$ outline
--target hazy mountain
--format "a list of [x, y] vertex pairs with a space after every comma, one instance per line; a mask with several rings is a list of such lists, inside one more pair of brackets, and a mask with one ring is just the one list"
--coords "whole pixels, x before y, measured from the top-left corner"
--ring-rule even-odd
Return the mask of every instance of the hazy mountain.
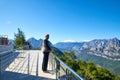
[[14, 44], [14, 40], [10, 39], [8, 41], [8, 45], [9, 45], [13, 46]]
[[41, 39], [38, 40], [32, 37], [33, 38], [29, 38], [27, 41], [31, 44], [32, 48], [40, 48], [41, 45], [43, 40]]
[[[84, 43], [85, 42], [60, 42], [54, 45], [54, 46], [58, 48], [62, 51], [64, 52], [67, 51], [79, 50], [79, 48], [81, 48]], [[74, 48], [75, 48], [75, 49], [74, 50]]]
[[103, 67], [109, 70], [113, 73], [120, 75], [120, 40], [116, 38], [111, 38], [113, 39], [97, 39], [87, 42], [68, 42], [70, 43], [66, 42], [60, 42], [56, 44], [55, 43], [55, 47], [56, 47], [63, 51], [63, 52], [66, 51], [74, 51], [77, 57], [77, 59], [83, 60], [86, 61], [91, 61], [98, 65]]
[[56, 47], [63, 51], [63, 52], [66, 51], [75, 51], [75, 52], [77, 56], [82, 52], [98, 56], [101, 56], [108, 59], [116, 60], [120, 60], [120, 40], [116, 38], [112, 38], [114, 39], [97, 39], [87, 42], [62, 42], [55, 44], [55, 48]]
[[[41, 47], [42, 45], [43, 40], [41, 39], [38, 40], [32, 37], [33, 38], [31, 38], [27, 40], [31, 45], [33, 49], [37, 49]], [[64, 52], [61, 52], [58, 48], [54, 47], [54, 46], [51, 42], [50, 44], [51, 46], [54, 51], [60, 55], [64, 54], [62, 53]]]
[[[32, 49], [40, 49], [40, 48], [42, 45], [43, 39], [40, 39], [38, 40], [33, 37], [31, 38], [30, 38], [26, 41], [29, 42], [32, 47]], [[58, 48], [54, 47], [54, 46], [51, 42], [50, 44], [51, 46], [54, 51], [60, 55], [64, 54], [62, 53], [64, 52], [61, 52]], [[9, 41], [9, 45], [14, 45], [14, 40], [10, 39]]]

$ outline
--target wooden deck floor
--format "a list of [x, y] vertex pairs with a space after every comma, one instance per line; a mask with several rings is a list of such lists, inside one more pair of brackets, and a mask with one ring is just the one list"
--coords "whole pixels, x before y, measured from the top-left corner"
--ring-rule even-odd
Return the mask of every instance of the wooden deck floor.
[[[1, 76], [1, 79], [0, 80], [55, 80], [55, 73], [43, 73], [42, 70], [42, 65], [43, 55], [41, 51], [37, 50], [28, 50], [24, 51], [20, 51], [20, 53], [14, 61], [9, 65]], [[48, 70], [52, 72], [53, 71], [49, 68], [51, 67], [49, 64], [48, 69]]]

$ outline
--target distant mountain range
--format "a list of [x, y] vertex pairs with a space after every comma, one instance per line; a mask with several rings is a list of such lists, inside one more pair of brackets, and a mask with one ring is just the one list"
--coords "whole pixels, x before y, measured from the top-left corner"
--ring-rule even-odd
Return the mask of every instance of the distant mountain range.
[[[26, 41], [29, 42], [32, 47], [32, 48], [36, 49], [34, 48], [40, 48], [43, 40], [41, 39], [38, 40], [33, 37], [31, 38], [30, 38]], [[9, 45], [14, 45], [14, 40], [10, 39], [9, 41]]]
[[[27, 41], [31, 44], [32, 48], [36, 49], [40, 49], [40, 48], [42, 45], [43, 39], [40, 39], [38, 40], [32, 37], [33, 38], [28, 39]], [[54, 47], [55, 46], [51, 43], [50, 43], [53, 50], [55, 51], [60, 55], [64, 54], [62, 53], [64, 52], [61, 52], [58, 48]]]
[[[26, 41], [29, 42], [33, 50], [34, 49], [40, 49], [42, 45], [43, 39], [40, 39], [38, 40], [33, 37], [30, 38]], [[51, 42], [51, 45], [52, 49], [60, 55], [64, 54], [62, 53], [64, 52], [61, 52], [58, 48], [54, 47], [54, 46]], [[10, 39], [9, 41], [9, 45], [14, 45], [14, 40]]]
[[56, 47], [62, 51], [62, 52], [69, 51], [74, 51], [76, 56], [77, 56], [77, 59], [83, 60], [89, 62], [93, 62], [98, 65], [103, 67], [111, 71], [112, 73], [120, 75], [120, 40], [116, 38], [111, 38], [113, 39], [98, 39], [92, 40], [88, 42], [60, 42], [54, 45]]
[[67, 51], [74, 51], [78, 57], [79, 55], [79, 54], [84, 52], [85, 53], [89, 54], [103, 57], [109, 59], [116, 60], [120, 61], [120, 40], [116, 38], [111, 38], [113, 39], [97, 39], [87, 42], [60, 42], [56, 44], [55, 43], [55, 47], [56, 47], [64, 52]]
[[[53, 46], [53, 44], [51, 43], [54, 48], [55, 47], [59, 49], [63, 52], [68, 51], [68, 52], [70, 51], [74, 51], [78, 57], [80, 54], [81, 53], [85, 53], [89, 54], [103, 57], [108, 59], [120, 61], [120, 40], [116, 38], [111, 38], [113, 39], [98, 39], [92, 40], [88, 42], [59, 42], [57, 43]], [[43, 39], [40, 39], [38, 40], [32, 37], [33, 38], [30, 38], [27, 40], [31, 45], [33, 49], [40, 48], [42, 44]], [[9, 44], [12, 45], [14, 45], [14, 41], [13, 40], [9, 40]]]
[[[52, 50], [53, 48], [57, 53], [61, 55], [62, 54], [66, 51], [67, 52], [74, 51], [77, 57], [77, 59], [80, 59], [86, 61], [91, 61], [99, 65], [100, 66], [102, 66], [108, 69], [112, 72], [116, 74], [119, 74], [120, 76], [120, 40], [117, 38], [114, 38], [110, 39], [98, 39], [92, 40], [88, 42], [59, 42], [53, 45], [51, 42], [52, 46]], [[31, 45], [33, 49], [39, 49], [41, 46], [43, 39], [40, 39], [38, 40], [32, 37], [33, 38], [31, 38], [27, 40]], [[14, 40], [9, 40], [9, 44], [14, 45]]]
[[38, 40], [32, 37], [33, 38], [29, 38], [27, 41], [31, 44], [32, 48], [40, 48], [42, 44], [42, 41], [44, 40], [40, 39]]

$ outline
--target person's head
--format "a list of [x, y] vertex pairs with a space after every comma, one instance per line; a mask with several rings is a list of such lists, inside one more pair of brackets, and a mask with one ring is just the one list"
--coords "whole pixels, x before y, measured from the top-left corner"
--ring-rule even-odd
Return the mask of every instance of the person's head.
[[45, 39], [49, 39], [49, 34], [46, 34], [45, 37]]

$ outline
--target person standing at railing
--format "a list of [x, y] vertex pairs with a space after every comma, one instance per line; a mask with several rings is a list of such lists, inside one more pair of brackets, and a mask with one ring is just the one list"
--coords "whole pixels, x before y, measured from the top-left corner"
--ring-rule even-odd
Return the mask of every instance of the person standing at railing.
[[43, 41], [42, 45], [43, 57], [42, 68], [43, 72], [48, 73], [47, 68], [48, 62], [49, 54], [51, 50], [50, 43], [48, 40], [49, 38], [49, 34], [47, 34], [46, 33], [45, 38]]

